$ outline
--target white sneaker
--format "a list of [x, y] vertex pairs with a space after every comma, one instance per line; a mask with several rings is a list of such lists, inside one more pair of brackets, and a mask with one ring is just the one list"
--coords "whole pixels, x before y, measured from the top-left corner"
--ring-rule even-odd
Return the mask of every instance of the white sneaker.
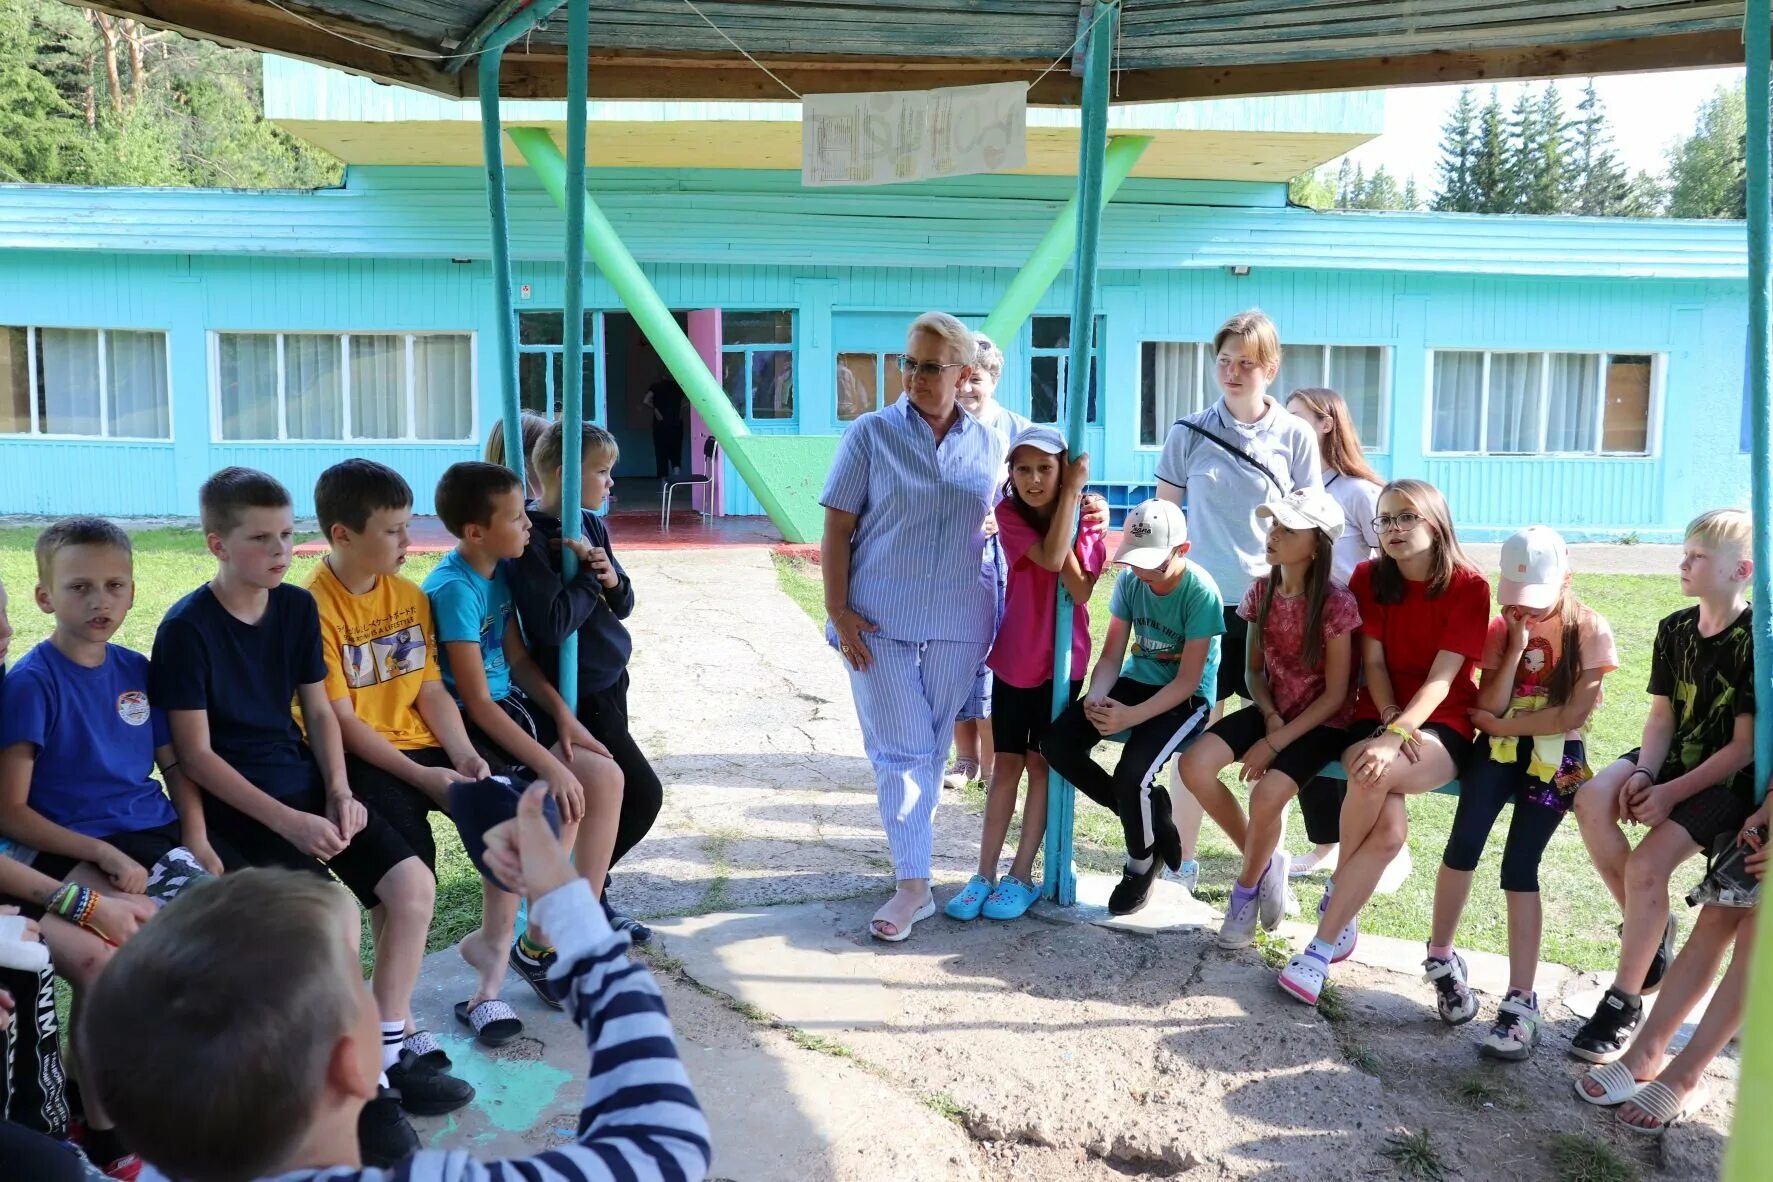
[[1408, 846], [1406, 844], [1387, 866], [1383, 872], [1375, 889], [1376, 894], [1395, 894], [1410, 877], [1413, 872], [1413, 864]]
[[1265, 930], [1274, 930], [1285, 916], [1288, 892], [1286, 884], [1290, 857], [1282, 850], [1277, 850], [1272, 856], [1259, 882], [1257, 918]]
[[1288, 872], [1290, 877], [1301, 877], [1317, 872], [1332, 874], [1336, 870], [1339, 859], [1339, 845], [1332, 844], [1325, 846], [1317, 846], [1312, 851], [1292, 858]]
[[1166, 868], [1163, 872], [1163, 878], [1168, 881], [1176, 882], [1183, 886], [1192, 896], [1195, 892], [1198, 882], [1200, 867], [1198, 860], [1183, 861], [1179, 869], [1173, 871]]
[[1259, 895], [1246, 901], [1243, 906], [1227, 912], [1216, 940], [1217, 946], [1223, 949], [1232, 950], [1247, 948], [1254, 942], [1259, 912]]
[[1461, 1025], [1471, 1020], [1479, 1010], [1479, 1000], [1468, 984], [1467, 966], [1456, 950], [1446, 961], [1432, 956], [1424, 960], [1424, 981], [1433, 985], [1436, 990], [1436, 1009], [1442, 1021], [1451, 1026]]

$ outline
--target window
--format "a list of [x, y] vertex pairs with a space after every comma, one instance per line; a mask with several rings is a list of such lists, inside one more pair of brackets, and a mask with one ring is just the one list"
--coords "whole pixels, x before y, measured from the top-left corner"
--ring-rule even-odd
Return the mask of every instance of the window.
[[774, 421], [794, 418], [794, 319], [792, 311], [722, 311], [722, 385], [737, 412], [751, 421]]
[[[1068, 390], [1068, 373], [1070, 350], [1070, 316], [1034, 316], [1031, 320], [1031, 343], [1029, 367], [1030, 419], [1038, 423], [1057, 424]], [[1087, 421], [1092, 424], [1099, 422], [1097, 394], [1100, 344], [1104, 331], [1104, 317], [1096, 317], [1090, 349], [1091, 366], [1088, 386]]]
[[1494, 454], [1648, 454], [1650, 442], [1650, 423], [1655, 357], [1637, 354], [1513, 352], [1436, 350], [1433, 355], [1431, 451]]
[[[1383, 449], [1383, 398], [1389, 349], [1379, 346], [1322, 345], [1286, 345], [1281, 369], [1269, 388], [1270, 395], [1283, 403], [1288, 392], [1298, 388], [1328, 386], [1341, 394], [1347, 403], [1363, 447], [1376, 450]], [[1140, 446], [1161, 446], [1175, 420], [1211, 407], [1220, 395], [1213, 370], [1215, 359], [1209, 344], [1186, 342], [1144, 342], [1141, 349]]]
[[884, 354], [847, 352], [838, 354], [836, 375], [837, 422], [849, 422], [894, 400], [903, 389], [903, 378], [898, 369], [900, 353]]
[[1143, 342], [1141, 349], [1140, 445], [1159, 446], [1164, 442], [1171, 424], [1212, 404], [1218, 396], [1209, 371], [1212, 364], [1209, 346], [1188, 342]]
[[165, 333], [126, 330], [0, 327], [0, 434], [162, 440], [171, 438], [168, 358]]
[[[564, 313], [559, 311], [525, 312], [519, 314], [519, 386], [521, 407], [551, 419], [558, 418], [564, 399]], [[584, 413], [587, 420], [596, 418], [596, 358], [601, 318], [598, 312], [585, 312], [583, 324], [584, 352], [582, 366]]]
[[465, 441], [473, 439], [473, 336], [464, 333], [408, 334], [219, 333], [214, 336], [214, 383], [221, 440], [375, 441]]

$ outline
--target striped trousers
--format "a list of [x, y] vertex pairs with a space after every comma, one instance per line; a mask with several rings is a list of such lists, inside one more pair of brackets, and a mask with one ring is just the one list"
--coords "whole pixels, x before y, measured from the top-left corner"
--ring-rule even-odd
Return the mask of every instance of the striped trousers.
[[848, 670], [866, 753], [874, 771], [880, 813], [898, 880], [930, 878], [934, 813], [938, 804], [954, 719], [970, 690], [990, 644], [985, 641], [905, 641], [870, 636], [865, 639], [874, 659], [867, 671]]

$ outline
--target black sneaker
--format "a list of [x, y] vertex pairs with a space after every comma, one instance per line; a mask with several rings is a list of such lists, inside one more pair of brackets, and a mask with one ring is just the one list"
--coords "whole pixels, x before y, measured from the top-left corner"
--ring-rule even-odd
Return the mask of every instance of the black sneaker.
[[548, 977], [549, 972], [557, 959], [557, 953], [550, 951], [538, 960], [532, 960], [523, 954], [518, 943], [514, 942], [509, 951], [508, 959], [511, 966], [531, 987], [540, 999], [553, 1010], [564, 1010], [563, 1002], [558, 998]]
[[393, 1167], [420, 1149], [419, 1138], [402, 1111], [398, 1091], [388, 1087], [379, 1088], [377, 1097], [365, 1104], [360, 1113], [358, 1130], [360, 1152], [364, 1165], [377, 1168]]
[[1146, 905], [1153, 885], [1161, 872], [1162, 862], [1154, 856], [1148, 869], [1139, 873], [1128, 867], [1123, 867], [1122, 877], [1109, 896], [1108, 908], [1112, 916], [1122, 916], [1136, 912]]
[[1149, 792], [1154, 834], [1154, 853], [1158, 861], [1173, 871], [1179, 871], [1183, 860], [1180, 834], [1174, 822], [1171, 799], [1166, 789], [1154, 784]]
[[475, 1090], [470, 1084], [430, 1065], [410, 1051], [403, 1050], [396, 1064], [385, 1070], [390, 1084], [398, 1093], [400, 1106], [408, 1112], [416, 1115], [433, 1116], [449, 1113], [467, 1105], [475, 1097]]
[[1570, 1052], [1572, 1056], [1596, 1064], [1608, 1064], [1620, 1058], [1629, 1046], [1635, 1031], [1641, 1021], [1643, 1010], [1641, 998], [1628, 996], [1610, 986], [1593, 1015], [1584, 1025], [1572, 1041]]
[[607, 921], [612, 931], [627, 934], [632, 944], [637, 946], [649, 943], [653, 937], [653, 930], [645, 924], [616, 910], [605, 899], [600, 901]]
[[1654, 993], [1659, 989], [1668, 967], [1674, 958], [1679, 931], [1676, 915], [1670, 914], [1666, 922], [1664, 936], [1646, 973], [1640, 993], [1646, 995]]

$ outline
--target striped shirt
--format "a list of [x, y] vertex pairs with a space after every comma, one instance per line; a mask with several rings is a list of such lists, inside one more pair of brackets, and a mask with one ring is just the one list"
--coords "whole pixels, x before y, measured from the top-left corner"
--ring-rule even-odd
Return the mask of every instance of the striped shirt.
[[[612, 932], [585, 879], [576, 878], [533, 904], [533, 919], [548, 931], [560, 955], [551, 977], [569, 982], [569, 1012], [586, 1036], [591, 1060], [585, 1102], [578, 1117], [578, 1140], [529, 1157], [490, 1162], [472, 1161], [465, 1150], [424, 1150], [391, 1170], [347, 1167], [293, 1170], [262, 1182], [567, 1182], [698, 1182], [706, 1177], [711, 1158], [709, 1129], [681, 1063], [662, 997], [646, 966], [628, 961], [628, 936]], [[153, 1170], [144, 1169], [142, 1182], [164, 1182]]]
[[989, 643], [997, 623], [998, 595], [991, 567], [981, 567], [985, 547], [984, 520], [991, 510], [1004, 459], [1000, 436], [963, 411], [938, 445], [931, 428], [906, 396], [849, 424], [819, 500], [822, 506], [858, 515], [851, 551], [849, 607], [878, 626], [882, 637], [913, 642], [940, 640]]

